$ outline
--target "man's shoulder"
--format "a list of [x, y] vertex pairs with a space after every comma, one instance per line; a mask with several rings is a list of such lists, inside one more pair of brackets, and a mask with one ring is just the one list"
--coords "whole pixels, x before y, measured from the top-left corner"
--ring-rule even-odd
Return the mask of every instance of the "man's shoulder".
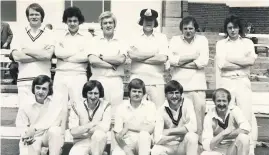
[[200, 34], [196, 34], [196, 39], [200, 41], [208, 41], [208, 38], [207, 40], [206, 36]]

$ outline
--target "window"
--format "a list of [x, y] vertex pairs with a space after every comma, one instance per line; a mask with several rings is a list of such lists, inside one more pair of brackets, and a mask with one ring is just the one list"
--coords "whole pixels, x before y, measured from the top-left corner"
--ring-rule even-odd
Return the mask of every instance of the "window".
[[13, 1], [1, 1], [1, 21], [16, 21], [16, 2], [15, 0]]
[[71, 6], [75, 6], [79, 8], [80, 8], [81, 11], [85, 18], [85, 22], [91, 23], [92, 22], [98, 22], [98, 18], [100, 14], [104, 11], [110, 11], [111, 7], [111, 1], [106, 0], [92, 1], [82, 1], [68, 0], [70, 1], [65, 1], [65, 8], [67, 8]]

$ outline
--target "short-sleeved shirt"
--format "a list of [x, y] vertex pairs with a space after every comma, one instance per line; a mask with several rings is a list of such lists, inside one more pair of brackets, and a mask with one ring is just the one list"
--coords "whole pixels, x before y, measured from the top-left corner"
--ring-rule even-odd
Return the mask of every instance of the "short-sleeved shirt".
[[236, 77], [241, 76], [246, 77], [250, 75], [250, 66], [239, 69], [238, 70], [228, 71], [221, 70], [224, 66], [225, 63], [227, 62], [226, 57], [228, 55], [238, 59], [241, 59], [245, 57], [251, 57], [256, 59], [257, 57], [256, 53], [255, 55], [255, 50], [253, 42], [249, 39], [247, 38], [243, 38], [239, 37], [238, 39], [234, 41], [228, 37], [225, 39], [223, 39], [217, 42], [216, 47], [216, 60], [217, 66], [218, 66], [221, 71], [221, 76], [226, 77]]
[[[19, 33], [15, 35], [14, 40], [15, 43], [12, 49], [21, 52], [23, 48], [28, 48], [32, 50], [36, 49], [39, 50], [43, 49], [47, 46], [54, 46], [54, 42], [53, 35], [51, 31], [44, 28], [46, 27], [42, 26], [39, 29], [39, 33], [35, 36], [32, 35], [30, 31], [32, 27], [28, 26], [27, 26]], [[50, 60], [45, 60], [43, 61], [38, 61], [26, 63], [23, 63], [19, 62], [19, 67], [18, 82], [25, 81], [31, 81], [36, 77], [39, 75], [46, 75], [50, 77], [51, 75], [50, 71], [51, 65]]]
[[[72, 108], [70, 113], [71, 117], [75, 118], [71, 115], [76, 115], [78, 118], [78, 122], [76, 122], [77, 126], [85, 125], [86, 124], [91, 122], [93, 123], [97, 123], [97, 124], [102, 130], [106, 132], [109, 131], [111, 124], [111, 107], [110, 103], [102, 99], [100, 99], [93, 111], [89, 108], [86, 100], [84, 100], [83, 104], [74, 104], [73, 103]], [[79, 140], [81, 139], [77, 139], [75, 140]]]
[[[158, 110], [157, 113], [156, 124], [154, 134], [154, 138], [156, 143], [161, 139], [162, 135], [164, 129], [169, 129], [179, 127], [186, 127], [186, 129], [190, 132], [196, 132], [197, 130], [196, 117], [192, 101], [187, 98], [184, 98], [183, 102], [180, 103], [180, 106], [177, 111], [171, 109], [167, 100], [165, 102]], [[180, 142], [173, 142], [174, 141], [167, 143], [169, 144], [173, 144], [178, 143]]]
[[[154, 32], [149, 36], [145, 35], [142, 30], [139, 34], [134, 36], [131, 40], [132, 40], [130, 44], [131, 46], [135, 46], [138, 50], [138, 52], [154, 52], [158, 54], [168, 55], [168, 43], [166, 35], [161, 33], [156, 32], [152, 31]], [[165, 66], [166, 65], [162, 64], [158, 65], [146, 64], [142, 62], [132, 61], [131, 64], [131, 79], [135, 78], [139, 78], [143, 80], [144, 81], [146, 85], [157, 84], [163, 84], [165, 83], [164, 78], [163, 79]]]
[[[116, 115], [115, 120], [115, 122], [114, 131], [118, 133], [124, 128], [124, 123], [128, 122], [134, 124], [132, 125], [138, 126], [142, 123], [146, 124], [150, 124], [154, 125], [156, 118], [155, 120], [156, 114], [156, 108], [154, 103], [150, 101], [144, 100], [143, 99], [141, 103], [137, 108], [133, 108], [130, 103], [130, 100], [124, 100], [123, 103], [118, 106]], [[128, 131], [126, 135], [129, 135], [133, 133], [132, 131]]]
[[[84, 32], [80, 30], [74, 35], [70, 35], [72, 34], [67, 30], [62, 33], [59, 34], [60, 36], [56, 42], [55, 50], [55, 54], [57, 58], [62, 52], [67, 53], [71, 55], [76, 55], [74, 54], [80, 53], [85, 56], [85, 60], [87, 57], [90, 51], [89, 52], [89, 48], [92, 44], [92, 37], [88, 32]], [[56, 71], [68, 72], [85, 73], [86, 73], [87, 63], [89, 62], [83, 62], [77, 63], [73, 62], [63, 61], [59, 58], [57, 61], [57, 66]]]
[[207, 89], [205, 72], [204, 67], [208, 64], [209, 54], [208, 40], [205, 36], [197, 35], [195, 35], [194, 38], [191, 43], [188, 43], [184, 38], [184, 36], [175, 36], [171, 39], [169, 47], [169, 61], [174, 61], [178, 63], [180, 56], [192, 55], [196, 53], [197, 51], [200, 55], [196, 60], [192, 61], [197, 65], [198, 69], [187, 69], [178, 67], [174, 67], [171, 73], [172, 75], [172, 79], [180, 82], [184, 88], [184, 91], [202, 90], [206, 90]]
[[248, 131], [250, 131], [251, 128], [249, 123], [243, 114], [239, 107], [238, 107], [234, 105], [230, 105], [225, 117], [225, 121], [222, 120], [218, 115], [216, 111], [216, 108], [214, 107], [211, 109], [209, 111], [206, 115], [204, 121], [204, 127], [202, 135], [203, 146], [205, 150], [210, 151], [210, 143], [214, 136], [218, 135], [220, 133], [228, 127], [226, 126], [232, 126], [235, 130], [239, 128]]
[[[128, 47], [126, 43], [125, 43], [117, 37], [115, 36], [110, 40], [105, 39], [102, 35], [102, 37], [98, 37], [98, 36], [94, 38], [93, 49], [91, 50], [91, 54], [93, 54], [97, 56], [98, 57], [101, 55], [105, 56], [109, 56], [126, 55]], [[124, 76], [124, 63], [116, 68], [116, 70], [105, 68], [97, 67], [93, 67], [91, 64], [91, 69], [93, 76], [98, 76], [113, 77]]]

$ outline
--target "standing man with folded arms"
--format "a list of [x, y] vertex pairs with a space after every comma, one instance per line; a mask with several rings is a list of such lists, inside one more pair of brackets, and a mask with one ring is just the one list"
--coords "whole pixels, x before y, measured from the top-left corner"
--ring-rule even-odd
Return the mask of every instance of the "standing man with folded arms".
[[116, 108], [123, 100], [123, 89], [124, 91], [123, 81], [122, 77], [124, 76], [124, 67], [123, 63], [124, 63], [126, 59], [127, 45], [120, 40], [115, 33], [115, 30], [117, 22], [116, 18], [113, 13], [107, 11], [102, 13], [99, 17], [101, 28], [103, 32], [103, 35], [94, 37], [94, 47], [91, 51], [91, 53], [89, 56], [89, 61], [91, 65], [92, 76], [90, 79], [99, 81], [103, 84], [104, 88], [104, 98], [111, 103], [112, 107], [112, 117], [114, 121], [114, 115], [116, 112]]
[[26, 12], [26, 16], [30, 24], [26, 27], [19, 33], [14, 36], [14, 44], [12, 52], [12, 56], [16, 62], [19, 62], [19, 71], [17, 83], [18, 89], [18, 94], [20, 106], [29, 103], [28, 101], [34, 99], [33, 95], [31, 92], [31, 88], [32, 80], [39, 75], [48, 75], [50, 78], [50, 69], [51, 65], [50, 60], [54, 51], [54, 46], [53, 37], [50, 31], [46, 30], [42, 23], [45, 16], [45, 13], [42, 7], [38, 3], [33, 3], [27, 7]]
[[244, 37], [244, 28], [240, 18], [236, 16], [231, 16], [225, 19], [224, 26], [224, 30], [227, 36], [226, 38], [221, 40], [217, 42], [216, 47], [216, 60], [217, 66], [220, 70], [221, 77], [219, 82], [221, 87], [226, 89], [231, 92], [232, 96], [231, 104], [236, 104], [240, 108], [252, 127], [251, 133], [252, 137], [251, 144], [250, 155], [254, 155], [254, 149], [256, 146], [255, 140], [256, 142], [258, 135], [257, 133], [258, 131], [256, 118], [252, 110], [252, 96], [251, 83], [249, 79], [250, 73], [250, 68], [254, 63], [257, 57], [253, 43], [250, 39]]
[[178, 36], [174, 36], [171, 40], [169, 48], [170, 53], [169, 57], [170, 65], [173, 66], [172, 73], [172, 79], [180, 82], [184, 89], [184, 95], [188, 98], [192, 100], [194, 108], [196, 114], [197, 126], [197, 132], [199, 136], [199, 141], [201, 144], [201, 137], [203, 122], [205, 114], [205, 110], [206, 98], [205, 90], [207, 89], [205, 71], [204, 69], [208, 62], [209, 56], [209, 52], [208, 41], [206, 37], [201, 35], [196, 34], [196, 30], [199, 28], [198, 24], [194, 18], [189, 16], [182, 19], [179, 26], [181, 31], [182, 31], [182, 35]]
[[55, 54], [58, 60], [57, 63], [56, 71], [54, 79], [54, 84], [55, 98], [63, 103], [64, 108], [67, 112], [68, 102], [72, 104], [82, 105], [82, 101], [83, 99], [81, 93], [83, 86], [87, 82], [86, 70], [88, 59], [87, 60], [88, 51], [88, 47], [91, 42], [91, 35], [87, 32], [82, 32], [79, 26], [84, 22], [84, 17], [81, 12], [79, 8], [75, 7], [69, 7], [64, 11], [62, 21], [67, 25], [68, 29], [64, 31], [64, 32], [57, 41], [55, 50]]
[[213, 94], [212, 98], [215, 105], [213, 108], [211, 108], [205, 117], [203, 135], [202, 133], [203, 141], [203, 147], [205, 151], [201, 155], [249, 155], [250, 138], [248, 135], [251, 129], [250, 125], [245, 117], [242, 112], [240, 108], [234, 105], [230, 105], [231, 99], [231, 95], [229, 91], [223, 88], [218, 88]]
[[156, 123], [154, 131], [154, 138], [155, 144], [151, 151], [151, 155], [176, 155], [180, 154], [193, 155], [197, 155], [198, 147], [198, 135], [195, 133], [197, 130], [196, 118], [192, 101], [187, 98], [183, 98], [182, 93], [183, 95], [183, 88], [181, 84], [176, 81], [172, 80], [166, 84], [165, 89], [166, 100], [162, 107], [158, 109], [156, 117]]
[[153, 28], [158, 27], [158, 23], [157, 19], [158, 15], [158, 12], [152, 9], [143, 9], [140, 13], [139, 25], [143, 27], [141, 31], [131, 39], [131, 48], [128, 54], [132, 61], [131, 64], [131, 79], [138, 78], [142, 79], [145, 83], [148, 95], [150, 100], [156, 104], [156, 108], [160, 107], [164, 102], [165, 98], [164, 91], [164, 83], [165, 85], [164, 74], [165, 64], [168, 58], [167, 56], [168, 52], [168, 43], [166, 35], [161, 33], [156, 32]]

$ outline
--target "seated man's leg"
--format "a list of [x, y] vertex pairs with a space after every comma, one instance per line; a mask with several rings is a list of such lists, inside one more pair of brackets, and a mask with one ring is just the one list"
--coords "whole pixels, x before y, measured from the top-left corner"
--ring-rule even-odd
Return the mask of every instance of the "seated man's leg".
[[197, 134], [192, 132], [188, 132], [185, 136], [183, 141], [181, 143], [178, 148], [178, 153], [180, 154], [193, 155], [197, 155], [198, 153], [198, 136]]
[[149, 155], [150, 153], [150, 148], [152, 139], [149, 133], [145, 131], [141, 131], [139, 134], [138, 145], [138, 149], [139, 155]]
[[122, 150], [119, 146], [115, 146], [114, 150], [112, 151], [112, 155], [125, 155], [127, 154], [123, 151], [125, 150]]
[[43, 144], [44, 146], [48, 146], [49, 148], [49, 154], [52, 155], [60, 155], [62, 151], [62, 147], [64, 143], [64, 134], [62, 132], [61, 128], [57, 126], [55, 126], [50, 128], [49, 128], [46, 134], [46, 135], [43, 140]]
[[151, 151], [151, 155], [176, 155], [177, 153], [176, 148], [179, 146], [175, 145], [154, 145], [154, 146]]
[[75, 143], [71, 149], [69, 153], [69, 155], [89, 155], [90, 150], [89, 149], [89, 148], [91, 144], [91, 143], [90, 139], [86, 138], [88, 139], [84, 139]]
[[96, 130], [91, 137], [91, 142], [90, 149], [91, 155], [98, 155], [103, 154], [105, 148], [107, 143], [107, 137], [106, 133], [100, 130]]
[[244, 134], [240, 133], [242, 134], [239, 134], [231, 146], [228, 148], [227, 153], [228, 154], [244, 155], [248, 155], [249, 153], [250, 142], [250, 138], [249, 135]]

